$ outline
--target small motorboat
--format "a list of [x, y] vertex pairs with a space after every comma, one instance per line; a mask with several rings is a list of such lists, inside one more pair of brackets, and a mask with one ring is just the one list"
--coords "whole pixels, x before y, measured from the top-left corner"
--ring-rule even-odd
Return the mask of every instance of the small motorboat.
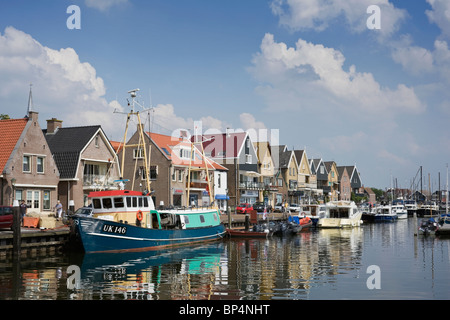
[[274, 233], [278, 228], [279, 227], [272, 222], [269, 223], [266, 223], [254, 225], [251, 230], [239, 229], [227, 229], [227, 232], [230, 237], [240, 237], [261, 238], [266, 238], [272, 236]]
[[418, 229], [419, 236], [420, 235], [434, 235], [438, 232], [439, 228], [439, 227], [438, 223], [433, 219], [435, 218], [431, 218], [427, 219], [423, 219]]

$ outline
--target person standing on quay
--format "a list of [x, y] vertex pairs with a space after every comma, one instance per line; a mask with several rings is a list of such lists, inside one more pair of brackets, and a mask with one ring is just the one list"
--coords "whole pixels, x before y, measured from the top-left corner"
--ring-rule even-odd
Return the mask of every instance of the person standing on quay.
[[56, 218], [58, 221], [61, 216], [62, 214], [62, 203], [61, 205], [60, 200], [58, 200], [56, 206], [55, 205], [56, 214]]
[[23, 222], [24, 216], [26, 215], [27, 207], [27, 205], [26, 205], [24, 200], [22, 200], [20, 205], [21, 219], [22, 224]]

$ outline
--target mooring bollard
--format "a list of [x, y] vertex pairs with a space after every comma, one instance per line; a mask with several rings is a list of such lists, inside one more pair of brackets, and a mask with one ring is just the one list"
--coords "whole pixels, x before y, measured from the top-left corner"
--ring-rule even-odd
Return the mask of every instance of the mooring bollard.
[[13, 203], [13, 256], [20, 257], [21, 253], [21, 222], [22, 222], [20, 209], [18, 200], [14, 200]]

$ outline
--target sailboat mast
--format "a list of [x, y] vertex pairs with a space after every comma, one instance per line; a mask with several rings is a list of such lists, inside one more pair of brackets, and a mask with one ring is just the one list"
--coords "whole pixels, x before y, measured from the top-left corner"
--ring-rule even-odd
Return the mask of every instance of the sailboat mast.
[[446, 180], [446, 214], [448, 214], [448, 198], [449, 194], [448, 187], [448, 162], [447, 164]]

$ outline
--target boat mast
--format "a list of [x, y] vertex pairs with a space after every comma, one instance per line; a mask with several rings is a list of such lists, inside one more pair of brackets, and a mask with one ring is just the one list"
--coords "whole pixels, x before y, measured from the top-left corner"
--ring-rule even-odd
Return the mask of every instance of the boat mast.
[[[134, 89], [127, 92], [130, 93], [132, 99], [131, 106], [131, 111], [127, 115], [127, 119], [123, 143], [122, 163], [121, 166], [121, 180], [124, 176], [125, 152], [127, 147], [137, 147], [137, 158], [139, 158], [141, 152], [143, 152], [144, 158], [144, 165], [146, 178], [146, 182], [147, 192], [150, 192], [150, 184], [149, 167], [147, 157], [147, 151], [145, 147], [145, 141], [143, 129], [143, 125], [142, 125], [139, 111], [135, 111], [135, 103], [136, 93], [140, 89]], [[127, 144], [126, 142], [128, 129], [130, 121], [133, 115], [137, 117], [138, 124], [137, 129], [138, 127], [139, 142], [136, 144]]]
[[448, 213], [448, 198], [449, 194], [448, 187], [448, 164], [447, 162], [446, 182], [446, 216]]

